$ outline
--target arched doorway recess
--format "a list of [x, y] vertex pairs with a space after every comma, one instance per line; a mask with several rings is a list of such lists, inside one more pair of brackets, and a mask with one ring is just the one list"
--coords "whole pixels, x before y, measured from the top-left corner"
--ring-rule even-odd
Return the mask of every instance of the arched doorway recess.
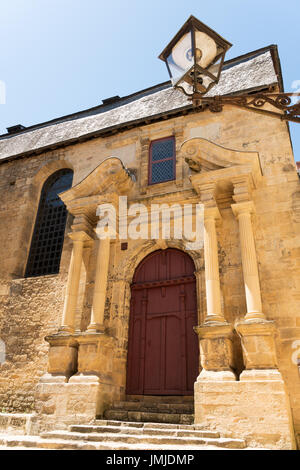
[[131, 295], [128, 350], [127, 371], [127, 395], [192, 395], [196, 378], [198, 374], [198, 364], [199, 358], [198, 339], [193, 329], [197, 322], [197, 307], [195, 271], [193, 260], [185, 252], [171, 248], [156, 251], [147, 256], [136, 269], [131, 287]]

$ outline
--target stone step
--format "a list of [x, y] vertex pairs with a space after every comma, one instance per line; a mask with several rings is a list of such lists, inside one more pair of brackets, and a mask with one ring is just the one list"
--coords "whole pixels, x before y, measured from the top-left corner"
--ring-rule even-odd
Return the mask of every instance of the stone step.
[[124, 401], [137, 402], [149, 403], [151, 402], [156, 404], [157, 403], [164, 403], [169, 404], [174, 403], [178, 404], [185, 403], [189, 403], [193, 404], [194, 402], [194, 397], [193, 395], [189, 396], [176, 396], [150, 395], [126, 395], [126, 400]]
[[[132, 421], [132, 422], [116, 420], [111, 420], [95, 419], [92, 425], [105, 426], [113, 426], [120, 427], [122, 426], [140, 428], [151, 428], [172, 429], [198, 430], [206, 430], [206, 427], [200, 424], [189, 424], [167, 423], [153, 422], [155, 423], [149, 422], [136, 422]], [[80, 426], [85, 426], [84, 424]]]
[[148, 422], [162, 423], [185, 424], [192, 424], [194, 420], [194, 415], [189, 413], [190, 414], [176, 413], [170, 413], [142, 411], [134, 411], [120, 410], [110, 409], [105, 411], [104, 418], [110, 420], [130, 421], [141, 422], [139, 421]]
[[[84, 442], [86, 446], [89, 446], [90, 442], [101, 442], [101, 445], [109, 444], [111, 447], [115, 442], [118, 445], [138, 445], [142, 444], [148, 448], [153, 445], [164, 448], [167, 446], [176, 446], [173, 448], [192, 446], [196, 448], [200, 446], [212, 446], [230, 449], [242, 449], [246, 447], [245, 441], [241, 439], [221, 438], [197, 437], [158, 436], [133, 434], [129, 436], [123, 429], [123, 433], [104, 433], [100, 434], [96, 433], [88, 433], [84, 434]], [[51, 440], [58, 442], [63, 441], [83, 441], [83, 435], [81, 432], [51, 431], [52, 432], [43, 433], [41, 437], [48, 441]]]
[[192, 437], [200, 437], [219, 438], [220, 434], [216, 431], [188, 429], [184, 430], [185, 429], [163, 428], [155, 427], [155, 423], [151, 426], [147, 427], [131, 427], [129, 422], [121, 426], [109, 425], [73, 425], [69, 427], [70, 432], [80, 433], [84, 434], [89, 433], [99, 433], [100, 435], [103, 433], [125, 433], [129, 435], [148, 435], [152, 436], [155, 435], [159, 436]]
[[[228, 450], [232, 448], [227, 446], [222, 447], [221, 445], [216, 446], [211, 444], [193, 446], [193, 445], [171, 445], [158, 445], [152, 444], [146, 445], [143, 443], [131, 444], [127, 443], [107, 442], [105, 444], [98, 442], [91, 442], [60, 439], [48, 439], [35, 436], [12, 436], [0, 436], [0, 449], [3, 450], [80, 450], [109, 450], [113, 451], [130, 450], [150, 450], [157, 451], [168, 450], [172, 451], [176, 450]], [[242, 447], [238, 447], [238, 449], [243, 449]]]
[[112, 410], [117, 410], [132, 411], [161, 413], [176, 414], [194, 414], [194, 407], [193, 403], [158, 403], [143, 401], [121, 401], [113, 403]]
[[38, 436], [31, 436], [9, 435], [4, 436], [0, 436], [0, 446], [4, 448], [13, 450], [22, 448], [22, 449], [26, 448], [28, 450], [39, 449], [64, 450], [95, 450], [99, 448], [92, 443], [88, 443], [84, 441], [80, 442], [75, 442], [72, 440], [52, 439], [44, 439]]

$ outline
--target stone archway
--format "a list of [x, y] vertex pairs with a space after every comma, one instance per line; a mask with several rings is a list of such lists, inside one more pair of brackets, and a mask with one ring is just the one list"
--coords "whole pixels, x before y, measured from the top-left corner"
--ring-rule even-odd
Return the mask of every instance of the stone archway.
[[195, 380], [198, 374], [198, 367], [199, 353], [197, 337], [192, 328], [197, 325], [197, 302], [195, 268], [192, 258], [184, 252], [173, 248], [163, 250], [158, 250], [145, 257], [136, 269], [131, 286], [131, 298], [127, 371], [127, 394], [154, 395], [192, 395]]

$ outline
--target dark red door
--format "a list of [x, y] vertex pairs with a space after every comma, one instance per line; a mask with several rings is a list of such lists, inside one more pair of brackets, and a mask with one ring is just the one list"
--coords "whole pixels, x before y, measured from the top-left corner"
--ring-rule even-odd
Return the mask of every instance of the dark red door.
[[198, 374], [198, 362], [199, 354], [197, 336], [193, 330], [193, 326], [197, 325], [197, 313], [196, 286], [194, 272], [195, 268], [192, 259], [185, 253], [175, 249], [169, 249], [154, 252], [143, 260], [136, 270], [131, 288], [131, 305], [129, 333], [127, 373], [127, 394], [164, 395], [189, 395], [193, 394], [194, 383]]

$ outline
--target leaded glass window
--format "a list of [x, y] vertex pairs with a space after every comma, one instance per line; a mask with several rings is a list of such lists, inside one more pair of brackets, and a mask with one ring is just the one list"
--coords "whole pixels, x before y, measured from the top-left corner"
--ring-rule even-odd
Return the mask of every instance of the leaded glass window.
[[176, 168], [175, 147], [175, 137], [169, 137], [162, 139], [156, 140], [151, 142], [150, 146], [149, 165], [149, 184], [153, 184], [168, 181], [175, 179]]
[[69, 169], [62, 169], [51, 175], [46, 181], [42, 189], [31, 245], [25, 276], [25, 277], [38, 276], [50, 274], [55, 274], [59, 272], [60, 262], [64, 238], [64, 233], [66, 224], [67, 210], [62, 200], [59, 198], [58, 194], [68, 189], [72, 186], [73, 172]]

